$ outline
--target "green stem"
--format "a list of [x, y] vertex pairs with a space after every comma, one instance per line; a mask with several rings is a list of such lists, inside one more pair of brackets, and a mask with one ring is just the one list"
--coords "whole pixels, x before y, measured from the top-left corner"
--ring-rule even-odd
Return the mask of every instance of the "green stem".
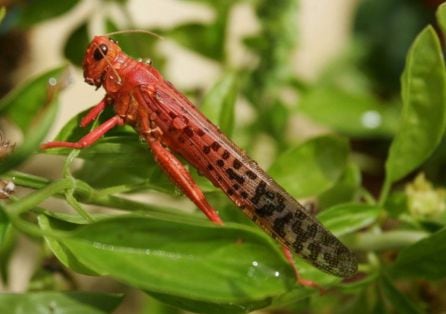
[[65, 197], [67, 201], [70, 205], [73, 208], [77, 211], [79, 215], [83, 217], [86, 221], [87, 222], [91, 223], [95, 221], [94, 220], [92, 216], [85, 210], [73, 195], [73, 189], [69, 189], [65, 194]]
[[384, 205], [385, 201], [386, 201], [390, 191], [391, 185], [391, 180], [390, 182], [387, 175], [386, 178], [382, 187], [380, 194], [379, 200], [379, 204], [382, 208]]
[[32, 193], [22, 198], [18, 201], [7, 206], [8, 208], [8, 212], [16, 216], [31, 209], [50, 197], [56, 194], [62, 193], [68, 188], [72, 187], [72, 180], [68, 179], [62, 179], [49, 184], [43, 188]]
[[[57, 231], [51, 230], [43, 230], [34, 224], [27, 221], [18, 216], [14, 215], [8, 215], [8, 217], [15, 228], [23, 232], [23, 233], [38, 237], [49, 237], [60, 238], [69, 236], [68, 232]], [[7, 208], [5, 211], [7, 212]]]
[[429, 235], [429, 233], [421, 231], [391, 231], [383, 233], [378, 234], [366, 233], [358, 234], [354, 237], [350, 243], [352, 248], [365, 251], [375, 251], [389, 249], [394, 249], [399, 248], [406, 247], [416, 242]]
[[366, 203], [372, 205], [376, 205], [376, 201], [372, 194], [366, 189], [362, 187], [360, 187], [359, 192], [361, 197], [363, 197]]
[[66, 200], [71, 207], [77, 211], [79, 215], [83, 217], [86, 221], [91, 223], [95, 221], [89, 214], [82, 206], [77, 200], [74, 196], [74, 192], [76, 187], [76, 179], [72, 176], [70, 168], [72, 163], [79, 154], [81, 150], [75, 149], [77, 150], [72, 150], [65, 160], [64, 168], [63, 169], [64, 177], [72, 181], [72, 186], [65, 191], [65, 196]]
[[79, 149], [75, 149], [70, 152], [65, 160], [63, 170], [64, 177], [72, 177], [70, 168], [75, 158], [79, 155], [80, 151]]
[[[163, 213], [169, 213], [181, 215], [185, 213], [177, 209], [156, 205], [152, 205], [140, 202], [130, 200], [120, 197], [114, 196], [109, 194], [109, 189], [99, 190], [94, 189], [86, 183], [80, 180], [75, 180], [74, 185], [72, 179], [64, 179], [56, 182], [64, 181], [67, 186], [74, 186], [73, 193], [78, 202], [93, 205], [102, 206], [110, 208], [114, 208], [127, 211], [137, 211]], [[5, 177], [14, 180], [15, 185], [36, 189], [47, 189], [47, 187], [54, 184], [49, 180], [17, 171], [12, 171], [7, 173]], [[52, 196], [62, 198], [65, 196], [65, 190], [60, 188], [55, 194], [47, 195], [47, 197]], [[39, 199], [40, 202], [45, 199], [42, 195]]]
[[18, 171], [12, 170], [7, 173], [3, 176], [2, 177], [12, 180], [16, 185], [27, 187], [33, 189], [40, 189], [51, 183], [49, 179], [41, 177]]

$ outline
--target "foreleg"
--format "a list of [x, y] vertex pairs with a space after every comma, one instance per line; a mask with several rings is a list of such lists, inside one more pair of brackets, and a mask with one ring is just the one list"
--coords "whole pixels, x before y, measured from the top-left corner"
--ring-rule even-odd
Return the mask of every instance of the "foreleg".
[[111, 129], [118, 125], [124, 125], [124, 120], [119, 116], [114, 116], [100, 125], [89, 133], [82, 137], [79, 141], [75, 142], [55, 141], [46, 143], [41, 145], [41, 149], [58, 148], [68, 148], [79, 149], [84, 148], [90, 146], [98, 140]]
[[110, 102], [106, 95], [97, 105], [96, 105], [90, 109], [90, 110], [81, 120], [80, 124], [81, 128], [86, 126], [97, 118], [101, 112], [105, 109], [106, 105]]

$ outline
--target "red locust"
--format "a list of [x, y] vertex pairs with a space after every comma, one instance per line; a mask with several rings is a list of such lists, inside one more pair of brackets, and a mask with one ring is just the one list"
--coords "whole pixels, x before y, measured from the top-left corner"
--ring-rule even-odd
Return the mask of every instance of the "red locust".
[[105, 36], [96, 36], [89, 45], [83, 62], [84, 78], [88, 84], [105, 89], [106, 95], [81, 121], [81, 126], [86, 126], [91, 122], [108, 106], [113, 106], [115, 115], [76, 142], [51, 142], [41, 145], [44, 149], [60, 147], [79, 149], [90, 146], [108, 131], [117, 125], [130, 124], [147, 143], [160, 166], [179, 187], [211, 221], [220, 224], [221, 219], [175, 154], [180, 155], [225, 193], [245, 214], [285, 247], [296, 253], [321, 270], [342, 277], [351, 277], [357, 270], [357, 262], [354, 254], [326, 229], [300, 204], [293, 198], [212, 123], [182, 94], [155, 69], [151, 64], [135, 60], [124, 53], [115, 41]]

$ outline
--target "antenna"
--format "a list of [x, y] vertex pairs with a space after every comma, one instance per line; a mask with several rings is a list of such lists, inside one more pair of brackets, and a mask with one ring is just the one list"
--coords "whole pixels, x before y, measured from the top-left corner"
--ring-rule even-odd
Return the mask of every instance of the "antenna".
[[147, 30], [139, 29], [134, 29], [130, 30], [125, 30], [110, 32], [103, 35], [108, 36], [123, 34], [130, 33], [141, 33], [153, 36], [159, 39], [163, 40], [165, 39], [161, 36], [153, 32]]

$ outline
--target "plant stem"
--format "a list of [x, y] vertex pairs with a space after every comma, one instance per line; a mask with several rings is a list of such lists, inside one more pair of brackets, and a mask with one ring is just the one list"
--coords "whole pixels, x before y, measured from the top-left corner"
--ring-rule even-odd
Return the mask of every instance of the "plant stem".
[[390, 191], [391, 186], [391, 182], [389, 180], [387, 175], [386, 178], [382, 187], [380, 194], [379, 200], [379, 204], [382, 208], [384, 205], [384, 203], [386, 200]]
[[360, 187], [359, 190], [360, 195], [364, 198], [365, 202], [370, 205], [376, 205], [376, 201], [372, 194], [366, 189], [364, 187]]
[[[97, 190], [93, 188], [86, 183], [80, 180], [66, 178], [55, 182], [63, 182], [64, 188], [59, 189], [57, 185], [55, 193], [46, 194], [43, 196], [39, 193], [37, 203], [33, 202], [30, 204], [36, 205], [43, 200], [52, 196], [62, 198], [65, 196], [65, 190], [70, 187], [73, 187], [73, 193], [77, 201], [87, 204], [101, 206], [128, 211], [138, 211], [162, 213], [167, 213], [177, 215], [185, 214], [183, 212], [177, 209], [144, 203], [130, 200], [105, 193], [101, 190]], [[41, 189], [37, 193], [47, 188], [55, 183], [43, 178], [16, 171], [10, 171], [5, 177], [13, 180], [16, 185], [36, 189]], [[30, 203], [24, 205], [23, 212], [33, 207], [27, 207]], [[18, 202], [22, 204], [23, 199]], [[54, 192], [53, 187], [50, 192]]]
[[43, 188], [34, 192], [7, 206], [10, 214], [17, 216], [24, 212], [28, 211], [39, 204], [43, 201], [56, 194], [62, 193], [68, 188], [72, 186], [72, 180], [68, 179], [60, 179], [62, 180], [55, 181], [47, 185]]
[[394, 249], [408, 246], [416, 242], [429, 235], [429, 233], [421, 231], [391, 231], [378, 234], [373, 233], [367, 233], [357, 234], [352, 240], [350, 244], [352, 248], [360, 250], [369, 251], [375, 251], [389, 249]]

